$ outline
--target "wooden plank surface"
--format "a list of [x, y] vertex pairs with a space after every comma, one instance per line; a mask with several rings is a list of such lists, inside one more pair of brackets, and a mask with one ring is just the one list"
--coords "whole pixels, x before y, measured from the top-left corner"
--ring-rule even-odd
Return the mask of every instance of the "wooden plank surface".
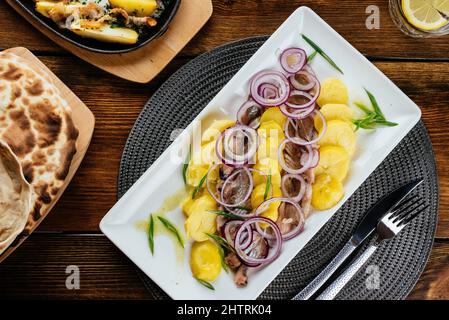
[[[137, 274], [136, 269], [128, 259], [102, 235], [64, 235], [39, 233], [31, 236], [30, 241], [26, 242], [0, 266], [0, 279], [2, 279], [0, 289], [0, 300], [5, 298], [62, 299], [151, 299], [152, 295], [146, 291]], [[424, 273], [409, 299], [447, 299], [447, 289], [449, 285], [449, 242], [436, 242], [431, 257]], [[80, 290], [68, 290], [66, 286], [67, 275], [66, 270], [68, 266], [78, 266], [80, 273]]]
[[[50, 231], [99, 231], [98, 225], [100, 220], [116, 201], [117, 175], [121, 154], [129, 132], [146, 101], [168, 75], [185, 63], [187, 59], [179, 59], [171, 63], [167, 69], [154, 81], [147, 85], [131, 84], [98, 70], [77, 58], [69, 57], [52, 57], [42, 56], [41, 60], [51, 68], [86, 104], [95, 114], [97, 124], [89, 151], [80, 169], [60, 202], [43, 223], [39, 230]], [[376, 62], [376, 65], [416, 102], [422, 106], [423, 118], [429, 130], [437, 158], [440, 177], [441, 198], [438, 237], [449, 237], [449, 172], [444, 168], [449, 161], [449, 151], [446, 147], [449, 143], [449, 136], [443, 123], [449, 124], [449, 115], [446, 111], [449, 94], [449, 63], [441, 62], [404, 62], [400, 64], [393, 62]], [[417, 73], [424, 81], [415, 81]]]
[[[211, 19], [197, 37], [182, 51], [182, 55], [196, 55], [224, 43], [235, 40], [256, 35], [270, 34], [297, 8], [302, 5], [310, 7], [315, 11], [353, 45], [363, 53], [370, 56], [385, 57], [443, 58], [448, 60], [447, 49], [447, 38], [417, 40], [406, 37], [395, 26], [389, 16], [387, 0], [346, 0], [342, 1], [328, 0], [224, 0], [213, 0], [214, 13]], [[64, 51], [31, 27], [32, 26], [12, 10], [5, 2], [0, 1], [0, 20], [5, 27], [0, 29], [0, 48], [15, 46], [26, 46], [32, 50], [36, 50], [59, 53]], [[371, 5], [377, 5], [380, 10], [380, 30], [368, 30], [365, 25], [365, 21], [368, 16], [365, 12], [366, 8]], [[9, 32], [13, 27], [15, 32]]]
[[[323, 0], [286, 1], [282, 0], [214, 0], [214, 14], [204, 29], [156, 79], [147, 85], [134, 84], [114, 77], [71, 55], [47, 39], [11, 9], [4, 1], [0, 1], [0, 49], [23, 45], [30, 49], [85, 102], [95, 115], [97, 120], [92, 144], [82, 165], [69, 187], [53, 211], [30, 239], [0, 266], [0, 297], [39, 298], [150, 299], [151, 295], [145, 290], [136, 273], [135, 267], [103, 236], [98, 234], [98, 222], [116, 201], [117, 175], [121, 153], [131, 128], [146, 101], [171, 74], [194, 57], [221, 44], [242, 38], [272, 33], [299, 5], [307, 5], [313, 9], [358, 49], [369, 58], [408, 95], [422, 107], [424, 121], [430, 133], [438, 165], [440, 192], [440, 214], [436, 241], [428, 267], [409, 299], [449, 299], [449, 174], [446, 167], [449, 162], [449, 135], [446, 128], [449, 123], [447, 104], [449, 100], [449, 42], [447, 37], [419, 40], [406, 37], [394, 25], [388, 16], [388, 0], [347, 0], [343, 1]], [[65, 286], [65, 268], [69, 265], [79, 265], [81, 270], [81, 290], [67, 290]], [[366, 9], [367, 5], [379, 5], [382, 27], [378, 30], [365, 29]]]

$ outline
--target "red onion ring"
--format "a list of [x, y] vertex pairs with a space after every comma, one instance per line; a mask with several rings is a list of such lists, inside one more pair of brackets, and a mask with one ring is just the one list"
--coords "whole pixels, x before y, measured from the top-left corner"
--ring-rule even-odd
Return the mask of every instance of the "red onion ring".
[[[281, 186], [282, 194], [286, 197], [287, 197], [291, 199], [295, 202], [300, 202], [304, 195], [306, 190], [307, 184], [306, 180], [300, 175], [286, 174], [282, 177], [281, 182]], [[287, 190], [286, 185], [288, 179], [294, 179], [299, 181], [300, 183], [300, 189], [298, 193], [298, 194], [293, 196], [289, 194]]]
[[[260, 118], [263, 112], [263, 108], [255, 102], [251, 100], [249, 100], [243, 104], [239, 109], [237, 113], [237, 121], [239, 124], [246, 125], [254, 129], [258, 128], [260, 124]], [[258, 118], [254, 119], [248, 123], [245, 122], [248, 122], [244, 120], [244, 117], [248, 115], [247, 114], [248, 110], [253, 107], [256, 107], [259, 111], [260, 112], [260, 116]]]
[[[217, 140], [216, 145], [216, 152], [218, 159], [224, 163], [230, 166], [239, 167], [243, 166], [249, 162], [253, 158], [257, 151], [258, 145], [258, 135], [256, 130], [248, 126], [239, 124], [224, 130]], [[237, 154], [232, 150], [230, 149], [229, 140], [234, 138], [237, 133], [242, 134], [246, 138], [248, 138], [249, 145], [248, 149], [245, 153], [241, 154]]]
[[[253, 178], [251, 173], [248, 168], [244, 167], [234, 172], [224, 181], [221, 192], [220, 196], [221, 200], [221, 203], [228, 208], [234, 208], [240, 206], [246, 202], [249, 198], [250, 197], [253, 190]], [[249, 181], [248, 190], [245, 196], [238, 203], [232, 204], [225, 203], [224, 194], [225, 189], [227, 184], [237, 175], [243, 173], [241, 172], [245, 172], [248, 176]]]
[[[324, 116], [320, 111], [315, 109], [309, 116], [310, 117], [316, 116], [316, 115], [320, 117], [323, 125], [320, 134], [314, 139], [310, 141], [308, 141], [303, 138], [299, 136], [297, 130], [295, 129], [296, 136], [291, 136], [289, 132], [289, 127], [290, 125], [294, 125], [296, 129], [296, 124], [293, 122], [296, 120], [291, 119], [291, 118], [286, 121], [284, 128], [285, 137], [292, 142], [301, 145], [311, 145], [315, 144], [322, 139], [327, 130], [327, 123]], [[299, 119], [297, 120], [301, 120], [303, 119]]]
[[277, 97], [278, 89], [275, 85], [268, 83], [264, 83], [266, 84], [262, 84], [258, 89], [258, 92], [263, 98], [268, 99], [274, 99]]
[[[291, 85], [296, 89], [302, 91], [306, 91], [310, 90], [315, 87], [315, 86], [318, 81], [315, 76], [308, 72], [304, 70], [300, 70], [302, 71], [299, 71], [295, 74], [291, 75], [289, 78]], [[302, 83], [298, 81], [297, 77], [298, 75], [306, 78], [308, 82], [307, 84], [302, 84]]]
[[[291, 73], [291, 74], [295, 73], [299, 71], [303, 68], [307, 61], [307, 56], [305, 51], [299, 48], [291, 48], [284, 50], [282, 54], [281, 53], [280, 62], [282, 67], [287, 73]], [[293, 60], [294, 58], [294, 61], [290, 61]]]
[[[251, 81], [250, 90], [251, 97], [261, 106], [269, 107], [278, 106], [284, 103], [288, 99], [290, 92], [290, 85], [287, 78], [280, 72], [273, 70], [263, 70], [256, 74]], [[277, 94], [275, 98], [269, 99], [264, 97], [260, 91], [260, 87], [268, 85], [269, 84], [275, 86], [277, 90]]]
[[[301, 208], [298, 203], [291, 199], [287, 198], [272, 198], [262, 203], [257, 209], [256, 212], [259, 215], [265, 211], [269, 206], [272, 202], [281, 202], [288, 203], [294, 206], [296, 210], [297, 214], [297, 218], [298, 224], [294, 229], [285, 234], [282, 234], [282, 239], [286, 241], [291, 239], [295, 237], [300, 233], [301, 233], [305, 224], [305, 217], [303, 212]], [[266, 232], [266, 228], [264, 231], [260, 226], [261, 225], [256, 225], [256, 230], [260, 233], [265, 237], [271, 240], [277, 238], [277, 236]]]
[[[244, 222], [236, 220], [227, 221], [224, 227], [224, 232], [225, 238], [228, 243], [233, 246], [235, 246], [235, 236], [239, 228], [240, 228], [243, 223]], [[248, 226], [247, 228], [246, 226], [247, 235], [246, 239], [243, 239], [241, 246], [243, 250], [247, 248], [251, 243], [252, 241], [252, 230], [250, 226]], [[233, 230], [230, 228], [234, 228]]]
[[[235, 240], [235, 248], [236, 252], [241, 260], [246, 264], [253, 266], [267, 265], [276, 259], [279, 255], [281, 251], [283, 241], [282, 240], [282, 236], [278, 226], [272, 220], [261, 217], [255, 217], [245, 221], [243, 224], [242, 224], [237, 232]], [[262, 223], [270, 225], [269, 226], [273, 230], [273, 234], [269, 236], [275, 241], [270, 251], [273, 254], [264, 258], [252, 258], [244, 251], [249, 248], [243, 249], [242, 242], [244, 242], [243, 235], [244, 230], [249, 226], [250, 228], [252, 224], [257, 224]], [[259, 234], [264, 238], [265, 238], [263, 234]], [[253, 237], [254, 240], [254, 234]]]
[[285, 105], [280, 105], [280, 110], [286, 117], [294, 119], [303, 119], [308, 117], [315, 109], [315, 105], [314, 104], [309, 107], [305, 109], [296, 109], [290, 110], [288, 109], [290, 108]]
[[[285, 103], [288, 107], [295, 109], [306, 109], [315, 104], [316, 101], [318, 97], [318, 95], [313, 96], [306, 92], [305, 91], [293, 90]], [[309, 101], [302, 104], [297, 104], [293, 102], [292, 103], [292, 98], [296, 96], [301, 96], [306, 98], [310, 100]]]
[[311, 168], [316, 168], [318, 166], [320, 158], [320, 153], [318, 149], [317, 148], [313, 148], [313, 159], [311, 164]]
[[[278, 159], [279, 163], [284, 170], [288, 173], [293, 174], [301, 174], [308, 170], [311, 166], [313, 159], [313, 149], [310, 145], [300, 146], [303, 148], [307, 151], [307, 156], [304, 162], [301, 161], [302, 167], [298, 169], [295, 169], [288, 167], [285, 161], [283, 153], [285, 144], [288, 143], [294, 143], [289, 140], [285, 138], [281, 143], [278, 150]], [[301, 155], [302, 159], [303, 155]]]

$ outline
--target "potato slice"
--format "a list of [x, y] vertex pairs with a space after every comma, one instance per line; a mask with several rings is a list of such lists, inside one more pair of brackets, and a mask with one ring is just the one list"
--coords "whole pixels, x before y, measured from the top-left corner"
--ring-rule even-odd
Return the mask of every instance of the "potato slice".
[[351, 158], [354, 155], [356, 147], [356, 135], [350, 123], [340, 120], [332, 120], [327, 123], [327, 130], [322, 139], [318, 142], [320, 146], [331, 145], [335, 145], [343, 147], [348, 153]]
[[[336, 119], [345, 121], [346, 122], [351, 123], [355, 116], [355, 111], [348, 106], [344, 104], [326, 104], [320, 110], [323, 115], [327, 121], [336, 120]], [[317, 130], [321, 130], [322, 126], [322, 122], [320, 117], [315, 117], [315, 126]]]
[[[262, 203], [265, 201], [264, 197], [266, 188], [266, 184], [260, 184], [255, 187], [251, 195], [251, 205], [254, 210]], [[278, 208], [281, 203], [275, 202], [270, 204], [268, 209], [261, 214], [261, 216], [268, 218], [274, 221], [276, 221], [278, 217]], [[282, 192], [280, 186], [272, 184], [272, 192], [273, 193], [269, 192], [267, 200], [272, 197], [282, 197]]]
[[74, 28], [70, 30], [82, 37], [95, 39], [104, 42], [117, 43], [130, 45], [136, 43], [138, 39], [138, 33], [132, 29], [128, 28], [113, 28], [108, 25], [106, 25], [100, 29]]
[[268, 108], [262, 115], [260, 120], [261, 124], [272, 120], [276, 122], [282, 128], [284, 128], [285, 123], [287, 119], [287, 117], [281, 112], [279, 108], [275, 107], [271, 107], [273, 108]]
[[217, 205], [213, 198], [207, 193], [206, 193], [194, 201], [190, 208], [186, 208], [189, 216], [185, 223], [185, 229], [188, 237], [192, 238], [196, 241], [205, 241], [209, 239], [206, 233], [213, 234], [216, 232], [216, 215], [210, 212], [210, 210], [217, 210]]
[[265, 158], [267, 159], [260, 160], [253, 168], [265, 173], [265, 176], [254, 170], [253, 176], [254, 180], [254, 185], [258, 185], [261, 184], [265, 185], [267, 180], [268, 174], [271, 174], [271, 181], [273, 185], [281, 185], [281, 177], [280, 173], [281, 167], [277, 159]]
[[323, 174], [317, 176], [314, 183], [312, 187], [312, 205], [315, 209], [320, 210], [326, 210], [331, 208], [335, 206], [343, 198], [344, 194], [343, 186], [341, 182], [333, 178], [327, 174]]
[[259, 146], [257, 152], [257, 161], [261, 162], [265, 161], [264, 159], [268, 158], [276, 160], [278, 159], [278, 149], [282, 141], [279, 141], [278, 137], [267, 137], [264, 139], [260, 139]]
[[202, 242], [195, 242], [192, 247], [190, 255], [190, 264], [193, 276], [198, 279], [210, 282], [215, 280], [219, 275], [221, 271], [221, 258], [219, 250], [216, 244], [215, 244], [210, 241], [206, 241]]
[[204, 144], [209, 143], [216, 140], [224, 130], [234, 125], [235, 125], [235, 121], [231, 120], [215, 120], [204, 132], [202, 136], [201, 143]]
[[320, 148], [320, 158], [319, 163], [315, 170], [315, 174], [318, 175], [325, 173], [329, 175], [333, 178], [339, 181], [343, 181], [347, 175], [349, 168], [350, 159], [348, 153], [342, 146], [327, 145]]
[[266, 122], [262, 122], [260, 126], [257, 131], [260, 139], [265, 139], [268, 137], [277, 137], [277, 138], [280, 144], [285, 138], [283, 127], [280, 126], [277, 122], [273, 120], [270, 120]]
[[198, 186], [201, 180], [207, 173], [209, 169], [209, 165], [205, 164], [195, 164], [193, 159], [191, 159], [188, 166], [186, 176], [186, 181], [188, 185], [194, 187]]
[[215, 210], [217, 206], [215, 201], [209, 193], [205, 193], [200, 197], [194, 199], [190, 196], [183, 201], [182, 206], [183, 211], [188, 217], [192, 215], [193, 212], [200, 211]]
[[325, 106], [323, 105], [331, 103], [338, 104], [348, 104], [349, 98], [348, 90], [346, 86], [343, 81], [337, 78], [328, 78], [321, 84], [321, 88], [320, 95], [317, 101], [320, 106]]
[[157, 4], [156, 0], [109, 0], [110, 4], [114, 7], [118, 7], [123, 9], [130, 15], [141, 17], [147, 17], [152, 15], [157, 8]]

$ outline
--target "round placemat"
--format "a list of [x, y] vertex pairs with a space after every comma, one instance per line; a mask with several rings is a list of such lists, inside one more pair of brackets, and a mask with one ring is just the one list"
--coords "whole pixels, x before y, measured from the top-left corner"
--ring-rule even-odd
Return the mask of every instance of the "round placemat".
[[[290, 299], [318, 274], [337, 253], [349, 238], [363, 215], [379, 198], [405, 183], [419, 177], [424, 178], [424, 183], [419, 186], [417, 192], [429, 204], [429, 208], [409, 225], [400, 235], [385, 243], [381, 247], [369, 261], [370, 268], [361, 270], [341, 292], [337, 298], [342, 299], [403, 299], [410, 293], [422, 273], [432, 248], [437, 220], [438, 198], [438, 186], [435, 160], [429, 136], [421, 121], [416, 126], [332, 218], [278, 276], [261, 295], [260, 299]], [[217, 48], [194, 59], [179, 70], [167, 81], [161, 87], [147, 103], [130, 134], [122, 158], [119, 176], [118, 196], [122, 196], [170, 144], [172, 131], [186, 127], [266, 40], [266, 37], [257, 37], [234, 42]], [[159, 300], [169, 297], [140, 271], [138, 272], [149, 291]], [[375, 276], [379, 281], [371, 281]]]

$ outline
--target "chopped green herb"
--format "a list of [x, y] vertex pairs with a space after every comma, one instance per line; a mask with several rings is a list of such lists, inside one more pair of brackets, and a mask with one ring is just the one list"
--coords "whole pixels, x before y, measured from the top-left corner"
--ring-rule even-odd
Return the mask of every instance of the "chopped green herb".
[[302, 33], [302, 38], [319, 54], [334, 68], [342, 74], [344, 74], [343, 72], [329, 56], [314, 42], [309, 38], [303, 34]]
[[207, 234], [214, 242], [218, 248], [220, 256], [222, 268], [227, 272], [229, 271], [229, 267], [226, 262], [225, 258], [226, 256], [226, 251], [225, 253], [226, 248], [225, 248], [221, 245], [222, 244], [218, 242], [209, 234]]
[[187, 185], [187, 171], [188, 169], [191, 156], [191, 152], [189, 150], [189, 152], [186, 159], [185, 163], [184, 163], [182, 171], [184, 183]]
[[271, 183], [272, 177], [270, 173], [267, 178], [267, 179], [264, 195], [264, 201], [267, 200], [268, 195], [271, 187]]
[[244, 220], [244, 218], [239, 216], [232, 213], [227, 212], [220, 210], [209, 210], [209, 212], [214, 214], [219, 215], [231, 220]]
[[249, 212], [253, 210], [251, 209], [246, 207], [238, 206], [234, 208], [237, 208], [235, 209], [243, 210]]
[[352, 120], [355, 126], [356, 126], [356, 130], [361, 129], [365, 129], [369, 130], [374, 129], [379, 126], [387, 126], [391, 127], [396, 126], [399, 124], [386, 120], [384, 115], [380, 108], [379, 104], [373, 94], [366, 89], [365, 90], [372, 105], [372, 109], [364, 104], [357, 102], [354, 103], [358, 108], [364, 112], [365, 116], [359, 119]]
[[205, 174], [200, 181], [198, 185], [198, 187], [197, 185], [193, 191], [192, 195], [192, 199], [195, 199], [196, 195], [198, 194], [202, 187], [207, 177], [207, 174]]
[[166, 229], [174, 235], [181, 246], [182, 247], [184, 248], [184, 241], [181, 235], [176, 227], [168, 220], [160, 216], [158, 216], [159, 221], [163, 224]]
[[316, 51], [314, 51], [308, 58], [308, 63], [312, 62], [312, 61], [316, 56], [318, 52]]
[[223, 238], [219, 236], [214, 234], [206, 233], [206, 235], [222, 247], [227, 251], [230, 252], [235, 252], [234, 248]]
[[215, 289], [212, 284], [209, 283], [209, 282], [196, 278], [195, 278], [200, 284], [209, 289], [214, 291]]
[[154, 253], [154, 222], [153, 215], [150, 215], [150, 218], [148, 226], [148, 238], [150, 250], [153, 255]]

